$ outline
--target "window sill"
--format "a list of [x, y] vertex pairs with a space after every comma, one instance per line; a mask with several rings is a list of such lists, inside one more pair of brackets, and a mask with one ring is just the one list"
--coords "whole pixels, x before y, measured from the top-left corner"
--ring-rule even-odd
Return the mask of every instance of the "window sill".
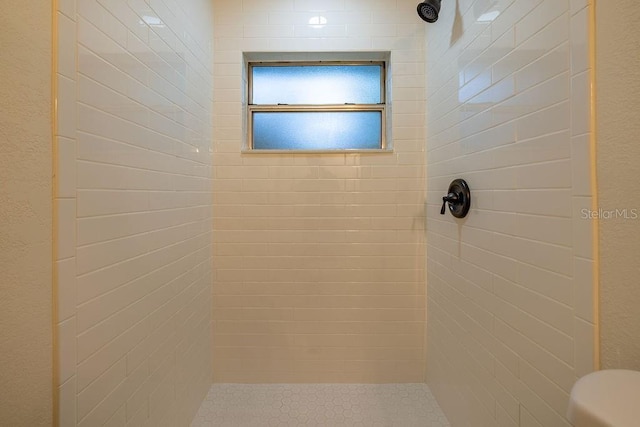
[[241, 154], [392, 154], [394, 149], [339, 149], [333, 150], [329, 149], [325, 150], [288, 150], [284, 149], [282, 150], [247, 149], [241, 150]]

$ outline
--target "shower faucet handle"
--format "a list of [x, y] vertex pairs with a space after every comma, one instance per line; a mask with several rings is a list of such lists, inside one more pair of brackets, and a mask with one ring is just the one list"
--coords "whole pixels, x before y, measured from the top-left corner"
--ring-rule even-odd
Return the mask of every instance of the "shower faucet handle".
[[446, 206], [447, 202], [455, 205], [458, 201], [458, 195], [454, 193], [448, 193], [447, 195], [442, 198], [443, 199], [443, 203], [440, 214], [443, 215], [445, 214]]

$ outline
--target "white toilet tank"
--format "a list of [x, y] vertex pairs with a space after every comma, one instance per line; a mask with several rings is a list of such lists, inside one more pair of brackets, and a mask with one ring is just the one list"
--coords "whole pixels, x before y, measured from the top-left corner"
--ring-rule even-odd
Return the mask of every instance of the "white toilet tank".
[[602, 370], [586, 375], [576, 382], [572, 390], [567, 415], [569, 420], [576, 427], [640, 427], [640, 372], [627, 370]]

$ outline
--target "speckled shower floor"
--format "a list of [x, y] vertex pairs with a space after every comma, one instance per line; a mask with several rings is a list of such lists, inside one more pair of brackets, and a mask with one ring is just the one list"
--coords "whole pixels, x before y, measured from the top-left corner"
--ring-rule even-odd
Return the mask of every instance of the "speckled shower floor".
[[274, 384], [260, 385], [230, 384], [214, 384], [210, 390], [190, 427], [211, 427], [316, 426], [321, 427], [357, 426], [368, 427], [379, 426], [416, 427], [449, 427], [449, 424], [428, 387], [423, 384], [386, 384], [382, 385], [360, 384]]

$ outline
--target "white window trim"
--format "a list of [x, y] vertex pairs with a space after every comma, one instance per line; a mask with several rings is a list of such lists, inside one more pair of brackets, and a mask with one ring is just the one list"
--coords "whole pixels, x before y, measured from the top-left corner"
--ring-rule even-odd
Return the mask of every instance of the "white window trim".
[[[390, 123], [391, 116], [390, 77], [390, 52], [382, 52], [294, 53], [261, 53], [244, 53], [244, 68], [243, 72], [245, 97], [243, 105], [244, 137], [243, 153], [269, 154], [294, 153], [310, 154], [315, 153], [386, 153], [393, 152]], [[300, 104], [284, 105], [251, 105], [252, 97], [251, 67], [255, 66], [329, 65], [364, 65], [375, 64], [382, 66], [381, 79], [381, 104], [304, 105]], [[381, 147], [373, 149], [314, 149], [310, 150], [300, 149], [253, 149], [252, 144], [253, 139], [252, 128], [253, 112], [269, 112], [276, 111], [286, 112], [311, 111], [325, 112], [330, 111], [379, 111], [381, 115]]]

